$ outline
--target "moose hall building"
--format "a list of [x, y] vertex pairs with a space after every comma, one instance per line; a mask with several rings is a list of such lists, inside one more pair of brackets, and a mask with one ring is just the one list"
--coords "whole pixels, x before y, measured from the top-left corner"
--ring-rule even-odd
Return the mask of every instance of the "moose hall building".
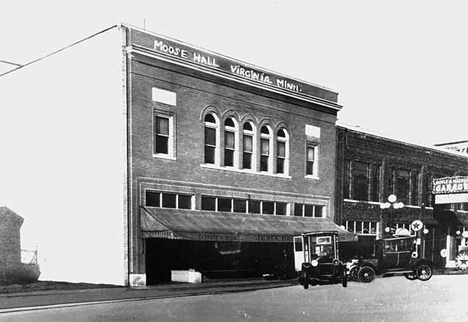
[[24, 218], [29, 227], [22, 235], [34, 236], [38, 248], [42, 274], [41, 279], [118, 284], [122, 285], [151, 284], [171, 280], [171, 271], [193, 269], [205, 273], [260, 274], [269, 273], [281, 264], [292, 267], [292, 237], [306, 231], [334, 229], [336, 124], [337, 112], [341, 109], [336, 91], [295, 79], [172, 39], [126, 25], [118, 25], [99, 32], [0, 77], [1, 88], [0, 143], [2, 152], [0, 172], [0, 201]]

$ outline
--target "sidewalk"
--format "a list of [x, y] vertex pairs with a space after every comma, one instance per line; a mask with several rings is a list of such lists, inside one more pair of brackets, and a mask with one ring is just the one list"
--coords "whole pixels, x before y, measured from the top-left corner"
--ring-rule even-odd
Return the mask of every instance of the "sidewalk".
[[18, 293], [10, 293], [0, 294], [0, 313], [51, 308], [67, 306], [86, 305], [90, 305], [98, 303], [163, 298], [215, 294], [230, 292], [239, 292], [298, 285], [296, 279], [286, 280], [272, 280], [255, 279], [251, 280], [238, 280], [220, 281], [195, 284], [177, 283], [170, 283], [158, 285], [132, 288], [123, 287], [96, 288], [72, 290], [59, 290], [37, 291]]

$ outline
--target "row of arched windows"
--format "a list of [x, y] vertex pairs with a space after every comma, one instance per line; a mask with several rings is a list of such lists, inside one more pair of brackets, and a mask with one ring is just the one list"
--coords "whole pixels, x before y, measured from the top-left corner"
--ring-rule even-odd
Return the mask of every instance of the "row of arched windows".
[[263, 124], [259, 126], [253, 120], [247, 120], [241, 123], [232, 116], [228, 116], [222, 119], [214, 112], [210, 112], [205, 115], [203, 120], [205, 132], [204, 142], [205, 146], [204, 157], [205, 164], [210, 164], [221, 167], [225, 167], [285, 175], [287, 175], [289, 170], [289, 134], [285, 126], [281, 125], [276, 130], [271, 124]]

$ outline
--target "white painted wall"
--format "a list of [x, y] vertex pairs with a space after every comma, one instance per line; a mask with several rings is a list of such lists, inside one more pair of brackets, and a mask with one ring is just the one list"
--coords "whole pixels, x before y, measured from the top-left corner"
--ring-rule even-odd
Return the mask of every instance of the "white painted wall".
[[122, 53], [122, 39], [120, 30], [114, 28], [70, 48], [0, 78], [0, 205], [7, 206], [25, 219], [22, 229], [22, 249], [38, 248], [39, 263], [42, 271], [41, 280], [52, 280], [120, 284], [124, 284], [124, 222], [126, 169], [124, 79]]

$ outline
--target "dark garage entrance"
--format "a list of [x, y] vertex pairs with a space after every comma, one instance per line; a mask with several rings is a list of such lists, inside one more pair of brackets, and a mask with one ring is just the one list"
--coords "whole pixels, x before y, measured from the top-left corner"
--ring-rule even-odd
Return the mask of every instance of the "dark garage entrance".
[[167, 282], [171, 281], [171, 270], [183, 270], [194, 269], [202, 274], [205, 279], [241, 278], [260, 277], [264, 274], [272, 274], [280, 279], [294, 274], [293, 259], [293, 243], [250, 243], [199, 241], [165, 239], [161, 238], [147, 238], [145, 243], [147, 285]]

